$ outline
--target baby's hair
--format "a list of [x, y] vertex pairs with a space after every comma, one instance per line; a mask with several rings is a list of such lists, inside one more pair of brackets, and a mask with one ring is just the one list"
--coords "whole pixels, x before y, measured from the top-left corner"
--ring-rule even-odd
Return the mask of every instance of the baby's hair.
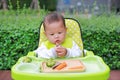
[[45, 31], [46, 23], [49, 23], [50, 25], [50, 23], [62, 21], [64, 26], [65, 27], [66, 27], [65, 22], [65, 21], [64, 17], [60, 14], [56, 12], [51, 12], [53, 13], [50, 13], [44, 18], [43, 23], [43, 25]]

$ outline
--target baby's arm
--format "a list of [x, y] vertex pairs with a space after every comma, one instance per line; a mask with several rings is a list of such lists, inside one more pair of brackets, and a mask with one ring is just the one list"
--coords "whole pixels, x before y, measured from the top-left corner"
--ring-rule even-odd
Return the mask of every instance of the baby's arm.
[[47, 58], [55, 58], [57, 56], [54, 48], [48, 49], [46, 47], [43, 43], [41, 46], [34, 51], [38, 56], [38, 57]]
[[67, 52], [66, 57], [77, 57], [82, 55], [82, 49], [81, 51], [79, 47], [73, 40], [73, 47], [71, 48], [67, 48]]

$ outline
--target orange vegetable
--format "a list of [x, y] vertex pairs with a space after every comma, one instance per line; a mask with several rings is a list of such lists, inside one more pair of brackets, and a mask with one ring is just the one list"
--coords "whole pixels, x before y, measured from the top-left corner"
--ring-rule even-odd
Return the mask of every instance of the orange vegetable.
[[77, 66], [73, 67], [68, 68], [70, 69], [82, 69], [84, 67], [82, 66]]
[[55, 68], [56, 70], [60, 70], [65, 67], [67, 66], [66, 62], [64, 62], [62, 63]]

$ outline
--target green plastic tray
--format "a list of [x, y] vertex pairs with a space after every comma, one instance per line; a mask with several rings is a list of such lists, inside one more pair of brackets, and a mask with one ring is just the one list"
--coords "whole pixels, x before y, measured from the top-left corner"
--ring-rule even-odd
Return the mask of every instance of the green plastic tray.
[[84, 66], [85, 64], [86, 70], [83, 72], [76, 72], [66, 73], [68, 72], [64, 73], [44, 73], [40, 71], [41, 60], [42, 61], [44, 60], [40, 59], [39, 59], [35, 57], [31, 57], [35, 60], [33, 62], [29, 63], [23, 63], [22, 61], [24, 57], [21, 57], [16, 64], [12, 67], [11, 71], [12, 77], [15, 80], [108, 80], [110, 71], [109, 67], [105, 64], [101, 57], [97, 56], [88, 56], [81, 58], [76, 58], [79, 59], [83, 62]]

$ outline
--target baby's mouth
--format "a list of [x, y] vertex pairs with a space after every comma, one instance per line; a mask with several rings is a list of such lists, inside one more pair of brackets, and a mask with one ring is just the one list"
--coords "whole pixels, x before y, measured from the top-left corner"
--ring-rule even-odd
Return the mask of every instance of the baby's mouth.
[[57, 46], [60, 42], [60, 40], [56, 40], [55, 43]]

